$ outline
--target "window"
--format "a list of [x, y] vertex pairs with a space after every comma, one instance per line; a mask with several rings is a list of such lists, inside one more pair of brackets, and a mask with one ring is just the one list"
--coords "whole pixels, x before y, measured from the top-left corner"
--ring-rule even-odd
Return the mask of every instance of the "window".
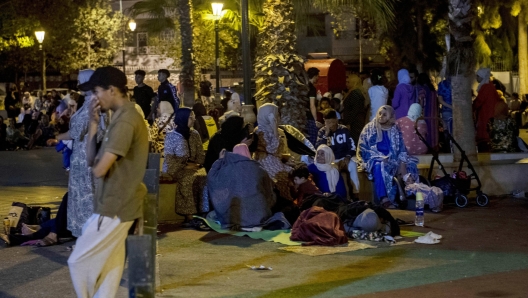
[[141, 33], [137, 33], [137, 42], [138, 54], [148, 54], [148, 42], [147, 44], [148, 38], [148, 34], [145, 32]]
[[307, 31], [307, 37], [327, 36], [326, 35], [326, 21], [325, 23], [326, 15], [324, 14], [310, 14], [312, 15], [308, 15], [308, 22]]
[[159, 37], [160, 41], [170, 41], [174, 40], [175, 36], [174, 30], [170, 29], [169, 30], [165, 30], [161, 32]]

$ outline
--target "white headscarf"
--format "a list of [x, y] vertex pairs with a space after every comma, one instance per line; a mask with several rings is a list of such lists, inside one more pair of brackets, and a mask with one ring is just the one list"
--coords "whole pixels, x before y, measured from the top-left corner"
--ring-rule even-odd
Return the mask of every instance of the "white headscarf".
[[278, 107], [271, 103], [266, 103], [259, 108], [257, 117], [258, 125], [258, 129], [266, 133], [271, 134], [278, 137], [278, 128], [279, 114]]
[[339, 180], [340, 175], [338, 170], [334, 163], [335, 159], [334, 153], [331, 148], [326, 145], [320, 145], [317, 149], [317, 151], [323, 150], [325, 157], [325, 163], [323, 164], [318, 163], [316, 159], [314, 163], [319, 171], [325, 172], [328, 183], [329, 189], [332, 193], [336, 191], [336, 187]]
[[87, 82], [90, 78], [94, 72], [94, 70], [90, 69], [84, 69], [79, 71], [78, 78], [79, 84], [82, 84]]
[[408, 70], [406, 69], [400, 69], [398, 72], [398, 85], [401, 84], [410, 84], [411, 82], [411, 81]]
[[159, 104], [161, 116], [165, 116], [170, 117], [174, 112], [174, 110], [171, 104], [167, 101], [161, 101]]
[[[88, 82], [88, 81], [94, 72], [94, 70], [90, 69], [84, 69], [79, 71], [78, 78], [79, 84], [82, 84]], [[92, 96], [92, 91], [86, 91], [84, 92], [85, 98], [85, 100], [90, 100]]]
[[422, 107], [417, 103], [413, 103], [409, 108], [407, 117], [413, 121], [414, 122], [421, 116], [422, 112]]
[[491, 70], [488, 68], [480, 68], [476, 73], [478, 76], [482, 78], [482, 80], [479, 84], [477, 88], [477, 93], [483, 85], [488, 83], [490, 82]]

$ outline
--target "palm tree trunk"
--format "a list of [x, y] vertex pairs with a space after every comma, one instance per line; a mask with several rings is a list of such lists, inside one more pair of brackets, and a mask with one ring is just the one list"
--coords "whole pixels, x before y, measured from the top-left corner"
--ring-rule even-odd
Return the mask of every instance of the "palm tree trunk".
[[528, 93], [526, 79], [528, 79], [528, 44], [527, 24], [525, 7], [523, 7], [518, 17], [518, 49], [519, 71], [519, 92], [521, 96]]
[[193, 49], [192, 11], [192, 5], [190, 0], [181, 0], [178, 7], [181, 38], [182, 44], [181, 71], [179, 77], [180, 83], [183, 90], [183, 102], [185, 106], [192, 107], [194, 103], [194, 98], [195, 94], [194, 89], [194, 72]]
[[[471, 160], [477, 160], [477, 154], [475, 142], [475, 128], [472, 115], [472, 83], [474, 80], [475, 56], [473, 46], [474, 41], [471, 35], [472, 28], [471, 23], [474, 15], [470, 0], [449, 0], [449, 27], [451, 36], [454, 41], [448, 56], [448, 71], [451, 78], [452, 87], [453, 109], [453, 136], [461, 146]], [[455, 161], [460, 161], [462, 153], [455, 149]]]

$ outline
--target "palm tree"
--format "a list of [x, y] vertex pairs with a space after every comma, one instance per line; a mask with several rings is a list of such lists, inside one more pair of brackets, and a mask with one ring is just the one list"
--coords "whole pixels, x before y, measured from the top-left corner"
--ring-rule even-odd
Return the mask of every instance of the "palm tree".
[[179, 77], [184, 96], [183, 101], [186, 106], [193, 106], [195, 94], [194, 87], [194, 65], [192, 57], [193, 55], [192, 5], [191, 0], [146, 0], [135, 3], [131, 8], [132, 14], [134, 17], [141, 14], [148, 14], [151, 18], [146, 22], [150, 29], [155, 32], [160, 32], [166, 28], [170, 28], [174, 26], [173, 17], [177, 15], [180, 28], [182, 50], [181, 53], [181, 69]]
[[[448, 54], [448, 72], [451, 78], [452, 87], [453, 109], [453, 133], [454, 137], [462, 147], [470, 159], [477, 160], [477, 155], [475, 141], [475, 130], [472, 116], [472, 87], [474, 79], [475, 59], [474, 44], [474, 40], [472, 36], [472, 21], [474, 16], [474, 12], [471, 0], [449, 0], [449, 28], [451, 36], [452, 45]], [[455, 160], [460, 160], [461, 156], [460, 152], [455, 151]]]

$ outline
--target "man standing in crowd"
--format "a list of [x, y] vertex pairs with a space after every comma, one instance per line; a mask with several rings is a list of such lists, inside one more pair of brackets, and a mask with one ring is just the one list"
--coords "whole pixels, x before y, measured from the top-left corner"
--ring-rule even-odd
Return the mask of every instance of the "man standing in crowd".
[[317, 90], [315, 86], [318, 80], [320, 71], [316, 67], [312, 67], [307, 70], [309, 81], [309, 91], [308, 95], [309, 99], [309, 104], [306, 110], [307, 122], [306, 127], [306, 131], [308, 134], [308, 139], [313, 145], [316, 141], [318, 128], [316, 124], [317, 114], [317, 101], [322, 97], [320, 91]]
[[[95, 178], [96, 188], [94, 198], [94, 213], [83, 226], [83, 235], [77, 239], [76, 246], [68, 261], [74, 288], [78, 297], [115, 297], [120, 283], [125, 262], [125, 240], [134, 221], [142, 216], [142, 202], [148, 191], [142, 181], [145, 172], [148, 154], [148, 146], [147, 129], [142, 118], [135, 108], [135, 104], [128, 100], [125, 73], [113, 67], [101, 67], [94, 72], [89, 81], [79, 86], [80, 90], [92, 90], [95, 97], [92, 103], [87, 148], [87, 160]], [[96, 152], [97, 127], [99, 123], [100, 111], [112, 110], [113, 114], [99, 151]]]
[[347, 127], [338, 123], [337, 115], [335, 110], [331, 110], [324, 116], [325, 126], [319, 130], [316, 145], [316, 149], [321, 145], [326, 145], [330, 147], [334, 153], [335, 157], [335, 162], [337, 165], [340, 172], [348, 172], [353, 186], [353, 190], [349, 192], [349, 195], [356, 197], [351, 199], [357, 199], [359, 192], [359, 180], [357, 170], [357, 164], [353, 158], [356, 156], [356, 147], [354, 142]]
[[146, 72], [143, 70], [135, 70], [135, 80], [137, 84], [133, 90], [133, 96], [136, 102], [141, 108], [146, 118], [151, 112], [151, 104], [155, 97], [153, 89], [149, 86], [144, 83]]
[[172, 106], [175, 113], [180, 105], [180, 100], [177, 95], [177, 91], [176, 87], [169, 82], [168, 79], [170, 76], [170, 72], [166, 69], [160, 69], [158, 72], [158, 80], [161, 84], [158, 88], [158, 103], [162, 101], [168, 101]]

